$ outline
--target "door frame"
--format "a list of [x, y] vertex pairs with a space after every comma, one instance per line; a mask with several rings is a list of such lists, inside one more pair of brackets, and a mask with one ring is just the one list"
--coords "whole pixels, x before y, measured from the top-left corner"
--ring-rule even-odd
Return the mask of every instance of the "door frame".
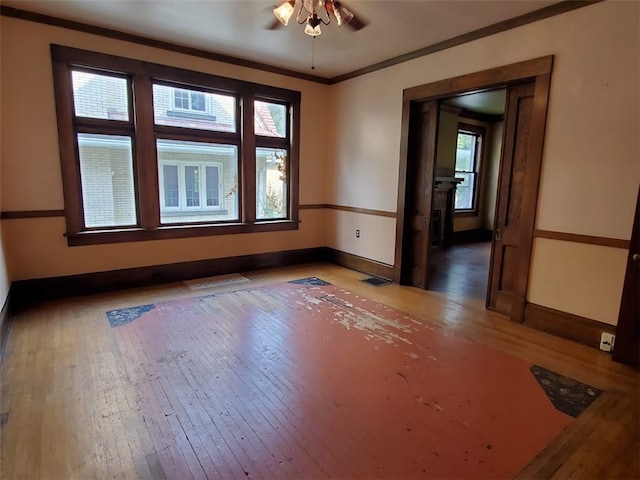
[[639, 187], [637, 198], [630, 243], [627, 259], [625, 277], [620, 305], [618, 321], [616, 328], [616, 339], [612, 356], [613, 360], [630, 366], [636, 369], [640, 369], [640, 354], [638, 350], [638, 340], [637, 333], [639, 319], [638, 318], [638, 279], [640, 263], [632, 257], [640, 253], [640, 189]]
[[[411, 144], [415, 137], [411, 135], [414, 118], [412, 114], [421, 103], [453, 96], [463, 93], [478, 92], [503, 88], [527, 81], [535, 81], [531, 129], [527, 153], [527, 162], [531, 162], [531, 177], [524, 185], [522, 208], [520, 223], [520, 246], [518, 250], [517, 269], [514, 290], [514, 295], [510, 318], [517, 323], [523, 323], [536, 213], [550, 85], [550, 80], [553, 64], [553, 55], [547, 56], [421, 85], [403, 90], [403, 97], [399, 172], [394, 270], [394, 282], [401, 283], [406, 276], [407, 265], [403, 265], [405, 225], [408, 207], [407, 186], [412, 172], [408, 171], [409, 156], [413, 150]], [[426, 155], [425, 161], [433, 163], [436, 155]], [[426, 170], [436, 172], [431, 164]], [[427, 212], [431, 212], [430, 197]]]

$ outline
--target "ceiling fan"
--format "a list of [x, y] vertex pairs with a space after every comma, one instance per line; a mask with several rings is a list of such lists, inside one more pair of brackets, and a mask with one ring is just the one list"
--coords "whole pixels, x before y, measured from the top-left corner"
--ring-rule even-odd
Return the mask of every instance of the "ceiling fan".
[[357, 16], [341, 2], [336, 0], [286, 0], [278, 3], [273, 10], [274, 15], [276, 18], [272, 24], [268, 26], [268, 29], [276, 29], [287, 25], [297, 9], [296, 22], [300, 24], [305, 24], [305, 33], [314, 37], [321, 34], [321, 24], [329, 25], [333, 17], [339, 26], [345, 25], [353, 31], [357, 31], [365, 27], [368, 24], [362, 19]]

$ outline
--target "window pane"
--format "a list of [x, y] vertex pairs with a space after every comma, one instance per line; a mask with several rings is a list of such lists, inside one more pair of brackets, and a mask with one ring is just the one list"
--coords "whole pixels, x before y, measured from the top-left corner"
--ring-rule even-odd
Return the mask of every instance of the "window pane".
[[[236, 146], [194, 142], [167, 140], [157, 140], [157, 147], [160, 181], [161, 214], [161, 223], [215, 222], [239, 220], [237, 187], [238, 155]], [[174, 197], [173, 193], [168, 194], [167, 189], [175, 188], [177, 201], [169, 205], [166, 200]]]
[[133, 226], [137, 224], [132, 157], [132, 143], [130, 137], [90, 134], [77, 134], [79, 152], [85, 227]]
[[72, 71], [72, 78], [75, 112], [76, 116], [83, 117], [129, 121], [128, 109], [128, 89], [127, 80], [123, 78], [80, 71]]
[[164, 206], [167, 207], [179, 207], [179, 194], [178, 165], [163, 165]]
[[216, 166], [205, 166], [206, 176], [206, 192], [207, 206], [219, 206], [219, 168]]
[[206, 93], [160, 85], [153, 85], [154, 117], [156, 125], [160, 125], [236, 133], [236, 99], [232, 96]]
[[288, 217], [287, 200], [287, 177], [288, 155], [286, 150], [263, 148], [256, 148], [256, 172], [257, 210], [256, 215], [258, 219], [276, 219]]
[[185, 166], [185, 181], [186, 203], [186, 207], [194, 207], [200, 205], [199, 180], [199, 167], [195, 166]]
[[286, 137], [287, 115], [287, 108], [283, 105], [270, 103], [259, 101], [255, 101], [254, 105], [255, 129], [256, 135], [285, 138]]
[[191, 92], [191, 99], [190, 108], [195, 111], [202, 111], [202, 112], [206, 111], [205, 101], [205, 97], [204, 93], [198, 92]]
[[473, 209], [473, 197], [475, 177], [475, 173], [459, 172], [455, 172], [456, 178], [462, 178], [465, 180], [457, 185], [455, 195], [455, 209]]
[[471, 134], [459, 133], [457, 139], [456, 163], [455, 168], [456, 171], [465, 171], [470, 172], [474, 171], [474, 167], [476, 140], [476, 136]]
[[176, 89], [174, 92], [174, 104], [175, 108], [182, 109], [189, 109], [189, 91]]

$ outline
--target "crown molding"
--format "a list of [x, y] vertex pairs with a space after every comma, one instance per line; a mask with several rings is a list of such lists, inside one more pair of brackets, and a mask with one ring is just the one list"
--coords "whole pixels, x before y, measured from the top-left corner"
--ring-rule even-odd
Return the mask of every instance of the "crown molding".
[[329, 84], [334, 84], [421, 57], [499, 33], [580, 8], [601, 2], [605, 0], [564, 0], [558, 3], [509, 19], [427, 46], [353, 71], [348, 73], [331, 78]]
[[215, 52], [173, 43], [153, 38], [52, 16], [0, 5], [0, 16], [4, 16], [68, 29], [147, 46], [263, 71], [328, 85], [332, 85], [408, 61], [489, 36], [557, 15], [604, 1], [605, 0], [564, 0], [558, 3], [457, 36], [347, 73], [330, 78], [322, 77]]
[[277, 74], [323, 84], [330, 84], [330, 79], [245, 59], [198, 48], [177, 44], [153, 38], [89, 24], [10, 7], [0, 5], [0, 16], [4, 16], [53, 26], [96, 35], [174, 52], [226, 63], [239, 66]]

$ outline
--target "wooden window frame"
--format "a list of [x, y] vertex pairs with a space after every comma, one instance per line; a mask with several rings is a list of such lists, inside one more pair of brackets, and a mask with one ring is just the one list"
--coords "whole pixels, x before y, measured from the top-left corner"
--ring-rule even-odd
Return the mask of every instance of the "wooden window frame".
[[[454, 209], [454, 217], [469, 217], [478, 216], [480, 211], [480, 199], [482, 176], [482, 170], [484, 162], [486, 135], [486, 128], [482, 126], [466, 123], [462, 120], [458, 125], [456, 136], [462, 131], [472, 133], [480, 138], [480, 148], [475, 150], [474, 169], [475, 177], [473, 194], [472, 199], [472, 208], [468, 209]], [[458, 172], [454, 170], [454, 176]], [[457, 163], [457, 154], [456, 161]]]
[[[244, 233], [298, 230], [300, 112], [301, 96], [300, 92], [127, 58], [56, 45], [51, 45], [51, 49], [66, 223], [66, 235], [69, 246], [99, 244]], [[160, 191], [156, 144], [157, 138], [236, 145], [238, 149], [238, 201], [239, 221], [206, 223], [162, 224], [160, 220]], [[122, 134], [132, 138], [137, 222], [136, 227], [85, 228], [77, 140], [77, 133]], [[165, 85], [175, 85], [194, 90], [235, 96], [237, 100], [235, 113], [236, 133], [158, 125], [154, 124], [153, 83]], [[129, 90], [129, 121], [95, 119], [75, 116], [71, 73], [73, 69], [127, 77]], [[256, 147], [280, 148], [288, 151], [287, 180], [287, 219], [256, 219]], [[287, 130], [284, 138], [255, 135], [254, 100], [281, 104], [287, 107]]]

